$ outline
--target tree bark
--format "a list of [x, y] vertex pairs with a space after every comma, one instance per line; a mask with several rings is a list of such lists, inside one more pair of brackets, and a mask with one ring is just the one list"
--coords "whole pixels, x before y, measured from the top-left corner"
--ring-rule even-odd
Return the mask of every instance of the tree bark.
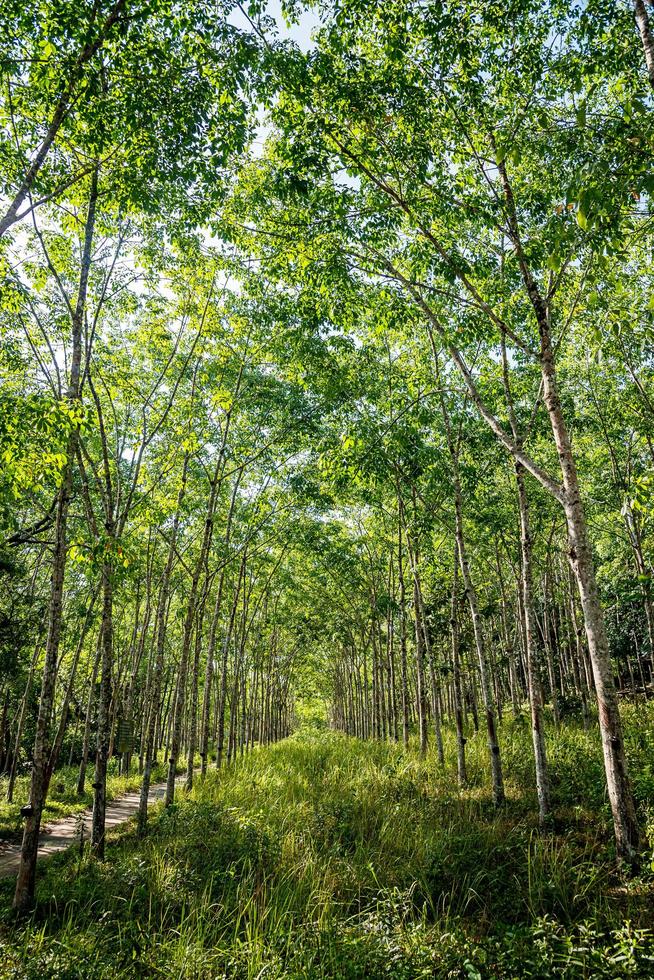
[[646, 65], [648, 77], [651, 86], [654, 88], [654, 42], [652, 37], [649, 18], [644, 0], [635, 0], [634, 9], [635, 20], [640, 34]]

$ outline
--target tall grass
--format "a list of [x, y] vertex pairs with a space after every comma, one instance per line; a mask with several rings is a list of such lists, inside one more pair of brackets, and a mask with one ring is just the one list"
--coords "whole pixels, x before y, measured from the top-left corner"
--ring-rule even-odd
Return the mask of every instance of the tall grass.
[[[362, 743], [335, 733], [306, 730], [269, 749], [257, 749], [221, 773], [212, 772], [173, 808], [156, 810], [147, 840], [137, 843], [131, 827], [121, 828], [104, 864], [71, 856], [54, 859], [39, 883], [37, 912], [26, 921], [15, 922], [6, 911], [0, 930], [0, 978], [164, 977], [187, 978], [383, 978], [653, 977], [652, 887], [648, 873], [635, 882], [621, 881], [615, 869], [597, 734], [573, 724], [548, 734], [557, 816], [547, 833], [536, 828], [529, 730], [523, 723], [505, 722], [502, 731], [508, 802], [499, 812], [493, 807], [486, 776], [486, 745], [482, 734], [468, 740], [470, 787], [456, 787], [454, 734], [446, 732], [446, 768], [392, 743]], [[654, 788], [647, 768], [654, 749], [653, 712], [643, 706], [625, 711], [637, 795], [643, 811], [654, 802]]]

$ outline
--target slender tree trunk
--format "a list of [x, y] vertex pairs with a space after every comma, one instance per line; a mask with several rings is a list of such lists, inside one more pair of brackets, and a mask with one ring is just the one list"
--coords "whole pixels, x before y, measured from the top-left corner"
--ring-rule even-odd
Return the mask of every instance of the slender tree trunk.
[[503, 161], [498, 167], [504, 193], [510, 229], [527, 295], [534, 311], [540, 338], [539, 356], [543, 393], [561, 469], [563, 492], [560, 497], [567, 523], [570, 561], [576, 577], [582, 606], [597, 699], [608, 792], [612, 810], [618, 857], [634, 865], [637, 861], [639, 834], [632, 791], [628, 776], [621, 721], [613, 676], [609, 645], [596, 580], [591, 544], [587, 529], [572, 445], [562, 410], [551, 338], [548, 308], [531, 273], [522, 245], [512, 189], [507, 176], [506, 165]]
[[174, 802], [176, 771], [180, 748], [186, 696], [188, 665], [193, 629], [195, 625], [198, 590], [201, 577], [207, 570], [207, 561], [213, 535], [215, 506], [223, 463], [223, 453], [221, 452], [210, 482], [210, 491], [201, 546], [194, 570], [188, 595], [178, 675], [177, 694], [174, 704], [172, 722], [165, 805], [169, 806]]
[[[105, 849], [106, 780], [111, 729], [110, 716], [112, 692], [113, 638], [113, 570], [110, 560], [103, 563], [102, 578], [103, 599], [102, 630], [101, 683], [98, 711], [97, 742], [94, 778], [94, 798], [93, 803], [91, 845], [94, 853], [99, 860], [104, 861]], [[110, 539], [113, 528], [108, 528]]]
[[496, 540], [495, 554], [501, 598], [500, 613], [502, 636], [507, 660], [509, 680], [509, 687], [513, 717], [517, 718], [520, 714], [520, 704], [516, 666], [516, 657], [515, 648], [517, 644], [511, 641], [509, 625], [509, 612], [510, 606], [507, 598], [498, 545]]
[[652, 37], [649, 18], [644, 0], [635, 0], [634, 7], [635, 20], [640, 34], [650, 85], [654, 88], [654, 42]]
[[494, 801], [499, 806], [504, 800], [504, 787], [499, 743], [497, 739], [495, 718], [488, 677], [485, 647], [478, 606], [478, 601], [469, 566], [463, 531], [463, 521], [458, 480], [455, 476], [455, 494], [456, 532], [460, 566], [470, 609], [475, 643], [478, 657], [481, 693], [484, 706]]
[[[393, 612], [390, 608], [387, 613], [387, 639], [386, 637], [389, 677], [391, 724], [392, 738], [396, 743], [398, 740], [397, 686], [396, 679], [396, 671]], [[388, 595], [394, 597], [393, 557], [392, 553], [389, 562], [388, 585]]]
[[0, 721], [0, 774], [4, 774], [8, 768], [10, 748], [9, 750], [10, 740], [8, 718], [10, 691], [9, 685], [4, 690], [4, 697], [2, 715]]
[[185, 788], [190, 791], [193, 785], [194, 763], [197, 738], [199, 668], [202, 643], [202, 625], [206, 595], [201, 600], [197, 617], [195, 641], [195, 649], [191, 682], [191, 699], [189, 713], [189, 727], [187, 761], [187, 766]]
[[[34, 901], [37, 851], [41, 817], [47, 794], [47, 771], [50, 753], [49, 734], [53, 708], [61, 628], [67, 547], [67, 528], [72, 482], [72, 470], [78, 444], [79, 430], [76, 424], [71, 430], [68, 440], [65, 465], [57, 498], [47, 638], [34, 746], [29, 810], [25, 819], [20, 863], [13, 902], [14, 908], [20, 911], [27, 909]], [[72, 347], [71, 367], [67, 399], [73, 409], [79, 408], [82, 349], [82, 334], [87, 295], [98, 188], [98, 168], [93, 171], [86, 222], [77, 300], [71, 321]]]
[[224, 750], [225, 720], [227, 697], [228, 663], [229, 647], [233, 633], [241, 585], [245, 577], [246, 551], [242, 558], [237, 587], [233, 599], [227, 631], [223, 641], [221, 664], [221, 669], [217, 718], [217, 733], [216, 768], [221, 768]]
[[409, 552], [412, 565], [415, 638], [416, 700], [418, 716], [419, 746], [421, 756], [426, 756], [428, 745], [427, 709], [425, 687], [426, 687], [424, 666], [425, 656], [425, 639], [421, 613], [421, 603], [419, 575], [417, 565], [418, 559], [415, 549], [412, 547], [407, 534], [407, 541], [409, 541]]
[[441, 727], [440, 688], [437, 677], [434, 656], [425, 608], [420, 579], [418, 577], [418, 598], [420, 610], [420, 619], [424, 640], [424, 649], [430, 672], [432, 710], [434, 729], [439, 765], [445, 765], [444, 752]]
[[79, 660], [87, 633], [91, 623], [97, 592], [94, 592], [90, 600], [84, 622], [81, 629], [73, 660], [71, 664], [68, 682], [65, 693], [59, 723], [51, 752], [48, 768], [49, 772], [48, 783], [56, 766], [61, 752], [68, 724], [69, 709]]
[[97, 679], [102, 653], [102, 628], [100, 628], [94, 658], [86, 708], [82, 750], [77, 787], [77, 796], [83, 796], [85, 792], [86, 771], [88, 763], [91, 728], [93, 717], [93, 709], [95, 704]]
[[398, 526], [398, 574], [399, 596], [400, 645], [401, 692], [402, 698], [402, 727], [403, 743], [406, 749], [409, 744], [409, 702], [407, 648], [406, 619], [406, 591], [404, 573], [402, 537], [401, 504], [400, 505], [400, 520]]
[[[478, 660], [481, 694], [484, 707], [492, 784], [493, 798], [496, 805], [502, 804], [504, 800], [504, 788], [500, 749], [497, 737], [495, 716], [489, 683], [486, 653], [476, 590], [473, 582], [468, 559], [464, 533], [462, 499], [458, 457], [458, 448], [455, 444], [449, 417], [444, 398], [441, 393], [441, 404], [451, 462], [455, 510], [455, 533], [460, 567], [465, 590], [470, 610], [475, 644]], [[438, 360], [435, 356], [436, 366], [438, 372]], [[476, 714], [476, 705], [473, 710]]]
[[532, 547], [528, 503], [523, 466], [516, 461], [516, 477], [518, 492], [520, 518], [523, 604], [525, 619], [527, 672], [528, 678], [533, 747], [535, 763], [537, 792], [539, 808], [539, 818], [542, 823], [546, 821], [550, 810], [550, 796], [542, 712], [542, 690], [536, 662], [536, 634], [537, 630], [533, 598]]
[[545, 652], [552, 707], [553, 720], [556, 727], [560, 725], [560, 716], [557, 685], [553, 651], [552, 647], [550, 625], [549, 600], [548, 591], [548, 568], [546, 568], [543, 584], [543, 641]]
[[225, 572], [221, 569], [212, 616], [207, 651], [201, 724], [200, 746], [201, 766], [201, 778], [204, 779], [206, 775], [208, 762], [211, 697], [212, 683], [214, 675], [214, 662], [216, 647], [216, 642], [222, 604], [224, 578]]
[[[537, 624], [534, 607], [532, 542], [528, 499], [525, 481], [525, 469], [519, 461], [515, 459], [515, 473], [519, 506], [521, 557], [521, 591], [528, 688], [539, 813], [539, 819], [542, 825], [546, 820], [550, 809], [550, 797], [543, 720], [542, 691], [536, 658]], [[520, 448], [523, 444], [522, 436], [518, 429], [510, 383], [505, 341], [502, 337], [502, 359], [505, 394], [510, 422], [514, 440]]]
[[459, 567], [458, 546], [455, 541], [454, 552], [454, 561], [451, 600], [451, 616], [450, 621], [452, 650], [453, 696], [456, 730], [457, 752], [457, 773], [459, 786], [464, 788], [467, 783], [467, 775], [465, 753], [466, 737], [465, 739], [462, 705], [459, 642], [458, 609], [458, 575]]

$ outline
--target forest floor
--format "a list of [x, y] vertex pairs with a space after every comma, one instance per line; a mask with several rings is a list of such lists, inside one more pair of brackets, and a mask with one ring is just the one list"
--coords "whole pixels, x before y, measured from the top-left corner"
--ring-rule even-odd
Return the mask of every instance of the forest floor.
[[0, 978], [49, 980], [151, 977], [244, 980], [290, 978], [350, 980], [454, 978], [465, 980], [515, 980], [522, 977], [611, 978], [654, 976], [654, 879], [651, 866], [654, 826], [654, 705], [625, 706], [626, 736], [642, 825], [646, 834], [643, 870], [638, 878], [625, 879], [616, 871], [598, 734], [573, 721], [547, 734], [556, 814], [547, 831], [537, 829], [528, 723], [506, 719], [501, 730], [508, 803], [497, 811], [489, 795], [483, 732], [468, 739], [469, 788], [456, 787], [454, 733], [445, 732], [446, 767], [393, 743], [365, 743], [327, 731], [305, 730], [277, 745], [256, 750], [218, 774], [214, 771], [171, 809], [154, 808], [147, 838], [138, 842], [131, 823], [112, 830], [105, 864], [71, 852], [53, 858], [40, 868], [37, 911], [17, 922], [10, 911], [11, 882], [0, 882]]

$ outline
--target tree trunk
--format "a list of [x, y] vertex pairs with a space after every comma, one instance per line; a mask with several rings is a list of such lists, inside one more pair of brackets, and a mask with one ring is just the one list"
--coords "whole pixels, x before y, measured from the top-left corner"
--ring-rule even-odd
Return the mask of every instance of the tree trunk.
[[416, 697], [418, 717], [419, 743], [420, 755], [425, 758], [427, 752], [428, 744], [427, 709], [426, 699], [424, 661], [425, 663], [425, 639], [422, 621], [419, 575], [417, 565], [418, 557], [414, 547], [413, 549], [407, 534], [407, 540], [409, 544], [409, 553], [412, 565], [415, 638]]
[[[39, 708], [36, 727], [30, 794], [30, 808], [25, 820], [20, 862], [13, 903], [14, 908], [23, 911], [33, 903], [35, 887], [36, 864], [41, 816], [47, 793], [47, 771], [50, 753], [49, 738], [57, 673], [63, 602], [63, 594], [67, 549], [67, 526], [72, 484], [72, 471], [80, 431], [75, 423], [68, 438], [66, 461], [57, 498], [47, 636]], [[67, 399], [74, 410], [79, 409], [82, 350], [82, 335], [87, 294], [98, 187], [98, 168], [93, 171], [86, 223], [77, 299], [71, 320], [72, 350], [70, 375]]]
[[59, 759], [67, 728], [69, 709], [79, 660], [87, 633], [91, 624], [93, 611], [97, 595], [95, 591], [91, 597], [83, 625], [80, 634], [70, 670], [69, 678], [62, 707], [59, 723], [51, 752], [48, 768], [49, 773], [48, 778], [49, 782]]
[[576, 577], [581, 601], [595, 685], [608, 791], [612, 810], [618, 858], [633, 864], [637, 863], [639, 836], [634, 801], [628, 776], [621, 723], [602, 608], [596, 582], [592, 550], [585, 519], [574, 455], [560, 400], [549, 322], [549, 310], [531, 273], [522, 245], [512, 189], [507, 174], [505, 162], [500, 162], [498, 168], [504, 193], [510, 230], [526, 292], [534, 312], [540, 339], [539, 359], [543, 394], [558, 456], [562, 478], [562, 492], [556, 494], [564, 510], [568, 533], [570, 562]]
[[654, 42], [652, 38], [649, 19], [646, 7], [644, 0], [635, 0], [634, 11], [636, 23], [640, 34], [650, 85], [654, 88]]
[[229, 647], [233, 632], [241, 585], [245, 575], [246, 553], [244, 552], [239, 573], [238, 582], [233, 599], [228, 627], [222, 647], [221, 669], [217, 718], [216, 759], [216, 769], [221, 768], [224, 748], [225, 724], [225, 717], [227, 697], [228, 663]]
[[532, 739], [535, 763], [537, 792], [540, 822], [545, 823], [550, 809], [550, 798], [542, 710], [542, 690], [536, 662], [536, 634], [537, 630], [533, 599], [532, 548], [528, 503], [523, 466], [517, 461], [515, 466], [519, 505], [521, 538], [522, 580], [523, 604], [525, 620], [527, 670], [532, 731]]
[[494, 802], [499, 806], [504, 800], [504, 790], [500, 751], [496, 733], [495, 717], [488, 678], [485, 647], [478, 606], [477, 594], [472, 579], [468, 562], [463, 529], [463, 521], [458, 477], [455, 477], [455, 493], [456, 533], [461, 571], [470, 609], [475, 643], [478, 658], [481, 693], [484, 706]]
[[467, 775], [465, 755], [466, 740], [464, 730], [462, 707], [459, 643], [458, 610], [458, 575], [459, 567], [458, 546], [455, 541], [454, 552], [454, 563], [452, 584], [450, 625], [451, 631], [453, 683], [453, 695], [456, 731], [457, 749], [457, 774], [459, 786], [464, 788], [467, 783]]
[[576, 578], [582, 607], [597, 699], [607, 785], [612, 811], [618, 856], [632, 865], [637, 861], [639, 834], [632, 792], [628, 776], [621, 722], [603, 613], [596, 582], [593, 556], [584, 514], [576, 467], [559, 397], [547, 317], [539, 323], [541, 331], [541, 368], [544, 396], [559, 457], [565, 494], [564, 509], [568, 531], [570, 562]]
[[201, 577], [207, 570], [206, 566], [213, 535], [215, 505], [223, 463], [223, 455], [221, 451], [210, 482], [210, 491], [201, 546], [192, 576], [188, 597], [178, 674], [177, 695], [175, 699], [172, 720], [167, 782], [165, 798], [165, 805], [169, 806], [174, 802], [176, 771], [180, 750], [182, 728], [186, 698], [188, 666], [193, 629], [195, 625], [198, 597], [198, 591]]
[[191, 699], [189, 713], [189, 728], [188, 741], [187, 764], [185, 787], [188, 791], [192, 790], [194, 769], [194, 762], [197, 738], [199, 669], [202, 644], [202, 629], [206, 597], [205, 593], [200, 603], [197, 616], [194, 659], [191, 680]]
[[400, 644], [400, 657], [402, 708], [402, 727], [403, 743], [406, 749], [409, 743], [409, 702], [407, 648], [406, 619], [406, 591], [404, 573], [402, 537], [401, 504], [400, 505], [400, 520], [398, 526], [398, 574], [399, 596]]
[[220, 618], [224, 580], [224, 568], [220, 574], [210, 628], [207, 650], [201, 723], [200, 743], [201, 769], [201, 779], [206, 776], [208, 760], [211, 698], [211, 692], [214, 673], [214, 661], [218, 628]]
[[[92, 820], [91, 844], [93, 852], [99, 860], [104, 861], [105, 849], [106, 778], [111, 728], [110, 714], [112, 693], [113, 637], [113, 570], [111, 561], [105, 561], [102, 570], [103, 605], [102, 618], [102, 641], [100, 697], [98, 707], [97, 742], [93, 790], [94, 794]], [[110, 539], [113, 528], [108, 528]]]

